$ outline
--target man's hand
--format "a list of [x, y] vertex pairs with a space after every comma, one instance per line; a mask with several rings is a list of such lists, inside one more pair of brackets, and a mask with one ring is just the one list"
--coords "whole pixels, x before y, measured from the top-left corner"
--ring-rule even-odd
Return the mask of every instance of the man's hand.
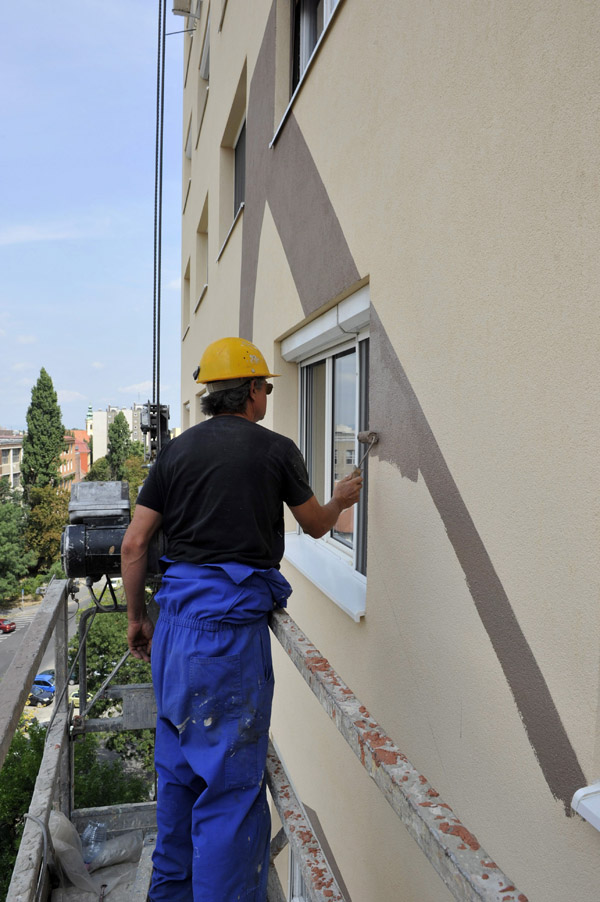
[[332, 498], [327, 504], [321, 505], [314, 495], [302, 505], [294, 506], [290, 508], [297, 521], [305, 532], [314, 538], [320, 538], [334, 526], [343, 510], [349, 508], [358, 501], [363, 483], [362, 473], [356, 477], [351, 474], [343, 479], [335, 485]]
[[150, 661], [150, 656], [154, 626], [149, 617], [145, 616], [141, 619], [137, 620], [129, 620], [127, 635], [129, 648], [132, 656], [138, 659], [148, 662]]
[[358, 476], [348, 475], [335, 484], [333, 492], [333, 498], [340, 506], [341, 510], [345, 510], [358, 502], [363, 484], [363, 476], [361, 471]]

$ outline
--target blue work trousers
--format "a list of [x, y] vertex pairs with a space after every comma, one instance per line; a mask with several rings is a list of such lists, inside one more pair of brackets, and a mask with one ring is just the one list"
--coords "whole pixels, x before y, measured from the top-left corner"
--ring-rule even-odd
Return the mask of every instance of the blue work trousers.
[[158, 711], [155, 752], [158, 779], [157, 802], [158, 833], [150, 898], [154, 902], [265, 902], [269, 862], [270, 816], [266, 795], [265, 768], [274, 682], [267, 614], [249, 623], [231, 623], [160, 613], [152, 644], [152, 671]]

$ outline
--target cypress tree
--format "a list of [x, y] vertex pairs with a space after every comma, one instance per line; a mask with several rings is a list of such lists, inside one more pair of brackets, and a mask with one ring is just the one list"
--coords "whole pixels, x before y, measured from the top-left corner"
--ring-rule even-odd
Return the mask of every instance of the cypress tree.
[[32, 390], [31, 402], [27, 412], [27, 432], [23, 442], [23, 456], [21, 470], [23, 482], [26, 488], [52, 486], [57, 486], [61, 453], [64, 449], [64, 429], [61, 412], [51, 378], [43, 367], [38, 379]]
[[119, 412], [115, 417], [114, 421], [108, 428], [108, 451], [106, 458], [110, 466], [112, 478], [118, 481], [123, 479], [124, 467], [125, 462], [130, 454], [131, 442], [129, 425], [123, 412]]

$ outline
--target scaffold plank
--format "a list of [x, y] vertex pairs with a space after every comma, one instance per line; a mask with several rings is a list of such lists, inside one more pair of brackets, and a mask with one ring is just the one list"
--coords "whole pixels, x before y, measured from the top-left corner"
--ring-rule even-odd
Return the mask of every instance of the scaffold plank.
[[273, 613], [271, 620], [272, 631], [348, 744], [455, 898], [464, 902], [527, 902], [527, 898], [502, 871], [423, 775], [417, 770], [372, 717], [369, 712], [288, 614], [281, 610]]

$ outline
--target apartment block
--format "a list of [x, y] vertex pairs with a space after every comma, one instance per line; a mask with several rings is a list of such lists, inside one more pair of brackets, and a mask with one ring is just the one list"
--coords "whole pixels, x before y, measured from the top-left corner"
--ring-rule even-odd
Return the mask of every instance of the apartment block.
[[[379, 436], [364, 464], [365, 486], [357, 508], [318, 542], [303, 534], [289, 514], [282, 570], [294, 588], [288, 610], [315, 650], [313, 674], [330, 666], [363, 705], [348, 732], [368, 731], [373, 757], [355, 756], [277, 641], [273, 739], [348, 901], [464, 899], [419, 847], [419, 812], [430, 812], [446, 862], [473, 855], [468, 869], [483, 897], [497, 867], [510, 876], [494, 899], [597, 900], [599, 832], [571, 809], [573, 794], [600, 777], [599, 636], [600, 535], [598, 514], [600, 373], [598, 304], [600, 4], [543, 0], [498, 3], [327, 0], [203, 0], [187, 19], [183, 61], [181, 387], [183, 429], [201, 421], [200, 388], [191, 376], [208, 342], [235, 334], [256, 342], [276, 374], [265, 425], [293, 438], [304, 454], [315, 494], [322, 502], [366, 450], [357, 433], [374, 430]], [[385, 766], [401, 788], [407, 760], [428, 792], [426, 800], [392, 809], [375, 784]], [[299, 898], [304, 898], [294, 853], [280, 879]], [[94, 418], [94, 457], [103, 453]]]

